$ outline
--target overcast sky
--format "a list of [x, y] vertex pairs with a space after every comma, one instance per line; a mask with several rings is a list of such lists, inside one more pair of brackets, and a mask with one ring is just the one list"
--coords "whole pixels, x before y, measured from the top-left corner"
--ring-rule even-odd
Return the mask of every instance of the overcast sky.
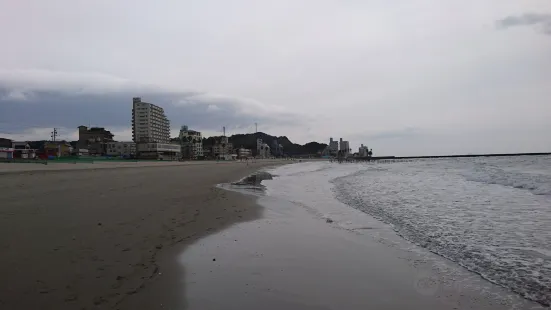
[[293, 141], [304, 143], [314, 140], [327, 143], [329, 137], [349, 139], [353, 148], [366, 143], [378, 155], [420, 155], [466, 153], [551, 151], [551, 1], [543, 0], [394, 0], [273, 0], [188, 0], [184, 1], [106, 0], [0, 0], [0, 136], [18, 139], [47, 139], [52, 127], [59, 127], [63, 138], [76, 139], [78, 125], [104, 126], [113, 131], [117, 140], [131, 140], [131, 100], [134, 95], [164, 107], [175, 135], [181, 125], [186, 124], [209, 135], [220, 134], [225, 125], [229, 134], [253, 132], [256, 121], [260, 131], [275, 135], [286, 135]]

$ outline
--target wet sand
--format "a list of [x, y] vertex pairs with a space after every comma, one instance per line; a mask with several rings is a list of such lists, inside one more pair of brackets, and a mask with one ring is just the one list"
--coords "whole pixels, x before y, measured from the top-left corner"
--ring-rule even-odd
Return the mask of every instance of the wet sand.
[[[260, 161], [256, 163], [214, 163], [199, 165], [190, 164], [118, 169], [114, 166], [91, 170], [79, 165], [78, 170], [65, 168], [49, 171], [18, 171], [0, 176], [0, 309], [161, 309], [164, 300], [181, 310], [180, 289], [173, 281], [178, 280], [182, 270], [178, 266], [160, 263], [163, 257], [172, 257], [190, 243], [206, 235], [220, 231], [234, 223], [260, 217], [260, 208], [256, 207], [254, 198], [214, 187], [217, 183], [235, 181], [262, 167], [283, 163]], [[161, 290], [156, 290], [154, 283], [161, 283]]]
[[[48, 162], [44, 164], [40, 161], [36, 163], [0, 163], [0, 175], [7, 174], [37, 173], [40, 172], [62, 172], [80, 170], [118, 169], [129, 168], [159, 167], [180, 166], [200, 166], [211, 165], [246, 164], [246, 162], [224, 161], [212, 161], [185, 161], [181, 162], [175, 161], [139, 161], [135, 162], [131, 161], [114, 161], [112, 162], [100, 161], [93, 163], [82, 163]], [[249, 164], [286, 163], [291, 161], [275, 159], [259, 159], [254, 162], [250, 161]]]
[[[362, 212], [336, 202], [317, 201], [322, 206], [310, 207], [299, 202], [273, 197], [269, 195], [259, 197], [258, 202], [262, 207], [262, 217], [237, 224], [201, 239], [186, 248], [177, 259], [186, 272], [181, 281], [181, 302], [185, 302], [188, 309], [214, 310], [221, 309], [308, 309], [314, 310], [343, 309], [488, 309], [496, 310], [513, 309], [543, 309], [541, 306], [493, 284], [455, 264], [399, 238], [390, 227]], [[312, 190], [305, 184], [303, 191]], [[273, 182], [279, 182], [277, 176]]]

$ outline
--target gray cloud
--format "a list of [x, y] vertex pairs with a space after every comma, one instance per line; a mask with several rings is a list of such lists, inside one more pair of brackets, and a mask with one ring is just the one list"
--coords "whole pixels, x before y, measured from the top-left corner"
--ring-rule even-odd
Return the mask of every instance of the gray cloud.
[[277, 106], [270, 105], [251, 99], [199, 91], [187, 91], [166, 89], [153, 85], [141, 84], [111, 75], [92, 73], [82, 73], [41, 70], [0, 70], [0, 132], [23, 132], [29, 128], [50, 128], [54, 127], [71, 128], [86, 124], [122, 129], [131, 127], [131, 117], [132, 97], [141, 97], [144, 101], [154, 103], [164, 108], [174, 130], [185, 124], [197, 130], [201, 130], [219, 132], [223, 126], [233, 129], [249, 128], [257, 121], [266, 126], [277, 125], [292, 126], [307, 118]]
[[528, 13], [518, 16], [508, 16], [496, 22], [497, 28], [504, 29], [517, 26], [524, 26], [539, 25], [541, 26], [541, 30], [544, 34], [551, 35], [551, 14], [544, 14]]
[[299, 123], [300, 116], [279, 107], [270, 105], [251, 99], [199, 91], [191, 91], [173, 90], [153, 85], [139, 83], [112, 75], [84, 72], [73, 72], [42, 70], [0, 70], [0, 133], [24, 136], [34, 133], [44, 133], [44, 128], [58, 127], [68, 131], [81, 125], [101, 126], [127, 133], [131, 125], [131, 97], [141, 97], [145, 101], [162, 106], [171, 122], [172, 131], [185, 124], [196, 130], [211, 132], [220, 132], [223, 126], [235, 130], [250, 128], [257, 121], [267, 126], [284, 125], [290, 126]]
[[130, 127], [131, 117], [132, 97], [141, 96], [144, 101], [155, 103], [163, 107], [171, 123], [173, 129], [185, 124], [197, 130], [220, 131], [223, 125], [233, 128], [244, 128], [249, 127], [255, 122], [260, 122], [266, 125], [274, 124], [289, 125], [298, 123], [297, 115], [282, 113], [257, 113], [253, 110], [247, 113], [247, 106], [240, 105], [239, 99], [222, 97], [211, 97], [207, 94], [167, 92], [149, 92], [139, 93], [122, 91], [107, 93], [89, 94], [69, 93], [61, 91], [14, 91], [0, 86], [0, 127], [2, 132], [21, 132], [28, 128], [47, 128], [56, 127], [75, 128], [80, 125], [95, 125], [119, 128]]

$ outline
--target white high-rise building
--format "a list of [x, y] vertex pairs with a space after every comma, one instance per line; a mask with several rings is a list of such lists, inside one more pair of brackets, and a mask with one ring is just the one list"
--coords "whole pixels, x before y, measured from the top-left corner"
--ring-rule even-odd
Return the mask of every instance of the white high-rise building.
[[347, 156], [350, 152], [350, 146], [349, 141], [343, 141], [342, 137], [341, 139], [340, 137], [339, 146], [340, 150], [342, 155]]
[[163, 108], [153, 104], [145, 102], [142, 102], [140, 97], [134, 97], [133, 100], [132, 121], [133, 131], [133, 141], [137, 143], [145, 143], [149, 142], [162, 143], [169, 143], [170, 139], [170, 123], [164, 112]]
[[170, 160], [177, 160], [181, 158], [181, 145], [170, 143], [170, 123], [162, 108], [153, 104], [141, 101], [140, 97], [133, 98], [132, 121], [133, 140], [136, 144], [136, 152], [138, 158], [147, 159]]
[[339, 142], [334, 140], [332, 139], [334, 138], [330, 138], [330, 141], [328, 146], [329, 152], [332, 155], [338, 154], [337, 153], [339, 149]]
[[363, 145], [362, 143], [361, 146], [359, 148], [359, 155], [357, 156], [361, 157], [365, 157], [369, 156], [369, 151], [368, 147]]

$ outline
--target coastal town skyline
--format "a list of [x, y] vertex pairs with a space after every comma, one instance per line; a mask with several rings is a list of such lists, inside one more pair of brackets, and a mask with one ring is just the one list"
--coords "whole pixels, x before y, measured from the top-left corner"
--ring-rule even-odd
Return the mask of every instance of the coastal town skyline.
[[[31, 136], [21, 135], [5, 134], [1, 138], [8, 139], [22, 143], [26, 141], [60, 141], [73, 142], [78, 141], [77, 148], [89, 150], [90, 146], [89, 143], [81, 144], [82, 140], [86, 142], [87, 138], [83, 137], [83, 132], [101, 131], [109, 134], [109, 141], [119, 143], [136, 143], [141, 140], [140, 135], [142, 131], [148, 132], [151, 130], [158, 130], [151, 127], [151, 124], [144, 127], [137, 127], [142, 121], [146, 121], [146, 119], [142, 119], [147, 113], [135, 111], [142, 110], [154, 108], [158, 110], [155, 114], [155, 118], [156, 126], [161, 126], [168, 131], [161, 133], [164, 137], [158, 136], [151, 137], [151, 141], [166, 143], [177, 143], [171, 140], [181, 138], [183, 130], [198, 133], [200, 138], [211, 138], [229, 137], [235, 134], [239, 135], [259, 133], [264, 134], [272, 134], [258, 131], [258, 122], [253, 123], [253, 132], [242, 132], [240, 127], [234, 132], [226, 132], [227, 126], [222, 126], [222, 132], [213, 132], [209, 135], [205, 135], [202, 131], [197, 131], [187, 125], [181, 125], [178, 131], [172, 130], [171, 127], [175, 126], [165, 114], [163, 108], [153, 103], [142, 101], [141, 97], [133, 97], [132, 117], [130, 129], [130, 136], [113, 134], [110, 128], [91, 124], [85, 125], [79, 125], [75, 132], [67, 128], [54, 127], [49, 133], [44, 131], [35, 133]], [[323, 150], [322, 155], [330, 156], [328, 155], [336, 156], [339, 150], [351, 155], [354, 153], [349, 141], [345, 140], [341, 137], [339, 142], [333, 140], [333, 136], [323, 141], [308, 141], [308, 144], [312, 142], [326, 144], [327, 148]], [[101, 142], [103, 146], [97, 145], [92, 148], [104, 148], [103, 152], [107, 154], [106, 146], [114, 143]], [[360, 155], [365, 148], [362, 142], [357, 149]], [[135, 154], [136, 145], [134, 144], [132, 148], [132, 154]], [[234, 153], [240, 153], [237, 148]], [[102, 153], [101, 151], [93, 152], [98, 154]], [[147, 121], [154, 120], [147, 117]], [[268, 151], [271, 147], [266, 145]], [[264, 156], [269, 156], [270, 151]], [[130, 149], [128, 149], [128, 156], [130, 153]], [[276, 134], [275, 137], [282, 137]], [[292, 137], [287, 137], [292, 141]], [[336, 145], [332, 145], [334, 141]], [[235, 150], [227, 150], [231, 152]]]
[[331, 138], [328, 144], [313, 141], [302, 145], [294, 143], [285, 136], [274, 136], [258, 131], [258, 123], [254, 123], [255, 133], [226, 136], [226, 127], [223, 126], [222, 135], [206, 137], [202, 133], [184, 124], [180, 126], [179, 134], [175, 137], [171, 136], [171, 122], [163, 107], [151, 102], [144, 101], [141, 97], [132, 97], [131, 118], [132, 139], [117, 138], [107, 127], [102, 127], [79, 125], [76, 139], [67, 141], [58, 128], [53, 128], [48, 139], [31, 140], [19, 139], [10, 136], [0, 137], [0, 159], [40, 159], [71, 157], [104, 156], [110, 158], [157, 160], [201, 160], [205, 159], [228, 160], [245, 160], [251, 158], [261, 159], [294, 157], [298, 156], [334, 158], [365, 157], [371, 156], [371, 151], [362, 144], [355, 153], [348, 142], [341, 137], [338, 143]]

